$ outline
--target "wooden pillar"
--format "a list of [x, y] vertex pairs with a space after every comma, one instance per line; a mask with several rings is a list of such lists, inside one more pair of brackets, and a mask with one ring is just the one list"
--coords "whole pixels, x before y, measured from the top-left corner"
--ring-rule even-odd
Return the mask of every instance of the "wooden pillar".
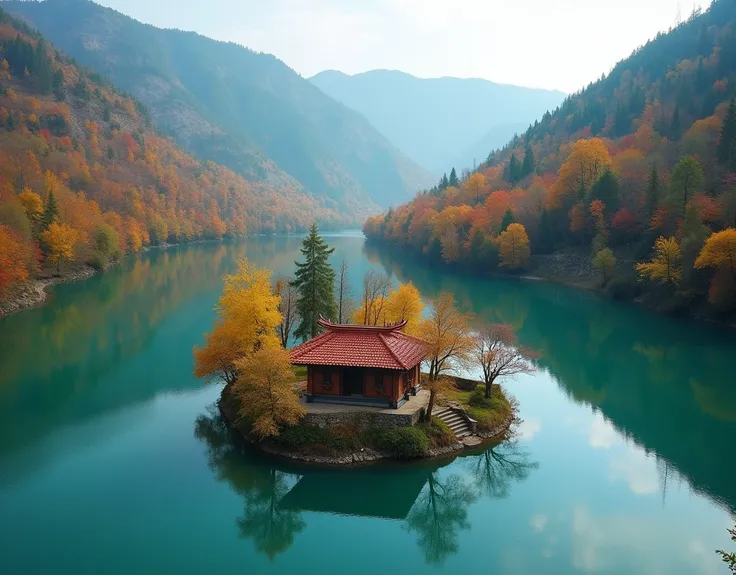
[[306, 401], [310, 403], [312, 402], [314, 394], [314, 375], [312, 366], [307, 366], [307, 392]]

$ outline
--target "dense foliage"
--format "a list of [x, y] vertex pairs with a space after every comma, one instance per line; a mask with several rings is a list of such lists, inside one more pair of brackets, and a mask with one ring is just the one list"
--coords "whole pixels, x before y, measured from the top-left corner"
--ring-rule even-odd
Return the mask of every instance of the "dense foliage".
[[256, 232], [292, 231], [306, 228], [316, 218], [330, 223], [339, 221], [335, 211], [322, 208], [312, 199], [293, 190], [246, 182], [241, 176], [211, 162], [199, 162], [153, 131], [146, 109], [136, 101], [121, 94], [94, 73], [83, 70], [46, 43], [39, 35], [0, 11], [0, 256], [4, 263], [0, 281], [0, 292], [15, 282], [37, 274], [39, 262], [59, 270], [70, 261], [103, 267], [109, 259], [153, 245]]
[[458, 178], [455, 171], [409, 203], [366, 221], [365, 234], [417, 251], [430, 261], [486, 272], [501, 266], [509, 270], [529, 268], [526, 254], [546, 254], [563, 250], [587, 257], [611, 290], [632, 298], [642, 291], [657, 306], [672, 309], [708, 306], [709, 313], [732, 313], [736, 302], [736, 270], [733, 245], [736, 225], [736, 104], [732, 100], [736, 78], [736, 4], [728, 0], [716, 0], [706, 12], [697, 12], [686, 22], [660, 36], [617, 65], [610, 74], [569, 98], [554, 112], [547, 114], [502, 150], [492, 153], [476, 172]]
[[42, 2], [5, 2], [6, 9], [26, 18], [53, 42], [80, 62], [111, 78], [117, 85], [135, 95], [151, 109], [153, 121], [159, 129], [174, 136], [181, 145], [198, 157], [217, 162], [253, 180], [277, 183], [293, 192], [304, 188], [330, 208], [360, 219], [399, 199], [404, 199], [429, 182], [427, 173], [398, 151], [361, 115], [333, 100], [274, 56], [253, 51], [233, 43], [219, 42], [196, 34], [145, 25], [116, 11], [85, 0], [49, 0]]

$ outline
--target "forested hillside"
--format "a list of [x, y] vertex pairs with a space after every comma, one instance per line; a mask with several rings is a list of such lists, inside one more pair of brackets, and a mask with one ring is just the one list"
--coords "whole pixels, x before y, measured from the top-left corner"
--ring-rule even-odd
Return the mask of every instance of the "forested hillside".
[[413, 201], [365, 223], [366, 235], [415, 249], [429, 260], [485, 272], [500, 268], [513, 271], [535, 266], [529, 255], [562, 252], [586, 258], [598, 270], [600, 283], [616, 296], [627, 298], [641, 297], [658, 307], [672, 311], [697, 310], [714, 315], [733, 313], [736, 301], [736, 104], [731, 100], [736, 92], [736, 4], [731, 0], [716, 0], [705, 13], [696, 12], [686, 22], [651, 41], [616, 66], [611, 73], [569, 98], [553, 113], [548, 113], [501, 151], [490, 155], [475, 173], [459, 179], [454, 171]]
[[486, 158], [489, 150], [503, 147], [514, 134], [523, 132], [531, 121], [559, 105], [565, 96], [562, 92], [499, 84], [478, 78], [419, 78], [395, 70], [378, 70], [352, 75], [330, 70], [316, 75], [309, 80], [332, 97], [364, 115], [383, 134], [402, 151], [421, 165], [438, 173], [456, 161], [463, 165], [470, 165], [475, 157], [479, 161]]
[[173, 142], [154, 133], [146, 107], [119, 92], [95, 73], [86, 72], [42, 39], [38, 34], [13, 19], [0, 9], [0, 295], [9, 284], [23, 281], [37, 272], [39, 264], [60, 271], [72, 261], [102, 266], [122, 252], [135, 252], [147, 245], [261, 232], [290, 231], [307, 228], [315, 218], [334, 224], [345, 223], [338, 214], [291, 187], [249, 183], [229, 169], [210, 162], [204, 164], [181, 151]]
[[293, 186], [295, 179], [316, 197], [324, 197], [329, 206], [354, 216], [375, 213], [378, 205], [385, 207], [396, 201], [405, 201], [433, 179], [394, 147], [370, 125], [364, 117], [333, 100], [272, 55], [254, 52], [236, 44], [220, 42], [186, 31], [157, 29], [87, 0], [48, 0], [41, 2], [3, 2], [7, 10], [26, 19], [56, 45], [83, 64], [103, 74], [149, 107], [154, 124], [198, 157], [219, 162], [251, 179]]

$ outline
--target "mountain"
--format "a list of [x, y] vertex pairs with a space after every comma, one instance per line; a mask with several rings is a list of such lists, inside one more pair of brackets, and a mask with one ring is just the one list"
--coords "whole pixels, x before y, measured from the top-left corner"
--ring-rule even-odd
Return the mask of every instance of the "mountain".
[[36, 275], [73, 271], [75, 264], [89, 264], [101, 268], [121, 254], [136, 252], [148, 246], [253, 233], [291, 232], [307, 229], [315, 219], [327, 226], [351, 225], [354, 220], [324, 205], [291, 180], [279, 182], [250, 182], [224, 166], [194, 159], [169, 139], [156, 133], [146, 107], [101, 78], [98, 73], [85, 70], [25, 24], [13, 18], [0, 8], [0, 299], [5, 289]]
[[[309, 80], [330, 96], [362, 114], [397, 147], [415, 161], [438, 174], [448, 170], [462, 153], [466, 154], [458, 168], [472, 165], [474, 156], [480, 163], [495, 147], [479, 149], [476, 144], [490, 133], [504, 133], [504, 127], [513, 124], [526, 126], [545, 112], [558, 106], [566, 95], [560, 92], [525, 88], [495, 83], [480, 79], [461, 79], [448, 77], [428, 79], [421, 79], [402, 72], [386, 70], [377, 70], [354, 75], [347, 75], [339, 71], [329, 70], [316, 75]], [[490, 138], [490, 145], [501, 146], [506, 142]]]
[[454, 160], [447, 164], [447, 166], [461, 166], [464, 168], [470, 166], [469, 159], [477, 165], [486, 160], [490, 151], [502, 149], [516, 135], [525, 132], [530, 122], [524, 123], [502, 124], [495, 126], [462, 152], [456, 156]]
[[[589, 287], [604, 287], [614, 298], [639, 299], [660, 310], [723, 319], [736, 317], [736, 50], [736, 1], [715, 0], [707, 10], [695, 12], [689, 20], [658, 36], [617, 64], [608, 75], [567, 98], [556, 110], [547, 113], [462, 180], [448, 179], [402, 206], [367, 221], [365, 231], [370, 238], [381, 239], [433, 261], [476, 271], [534, 269], [533, 274]], [[528, 258], [529, 249], [536, 256], [555, 253], [553, 257]]]
[[392, 146], [363, 116], [337, 103], [272, 55], [257, 53], [236, 44], [216, 41], [191, 32], [155, 28], [87, 0], [46, 0], [41, 2], [5, 1], [6, 10], [24, 18], [50, 40], [82, 64], [96, 70], [149, 106], [154, 124], [200, 158], [217, 161], [250, 178], [268, 181], [282, 181], [290, 175], [316, 196], [328, 198], [330, 206], [351, 213], [365, 213], [410, 197], [419, 187], [426, 185], [428, 174]]

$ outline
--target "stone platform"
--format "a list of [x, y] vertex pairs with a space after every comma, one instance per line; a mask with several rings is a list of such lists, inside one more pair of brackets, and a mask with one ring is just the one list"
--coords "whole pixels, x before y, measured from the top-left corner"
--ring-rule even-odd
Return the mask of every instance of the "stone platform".
[[357, 424], [363, 428], [368, 427], [391, 428], [415, 425], [428, 406], [430, 394], [428, 390], [421, 390], [397, 409], [367, 405], [351, 405], [335, 403], [306, 402], [305, 397], [301, 400], [307, 412], [303, 423], [320, 427], [326, 427], [343, 424]]

